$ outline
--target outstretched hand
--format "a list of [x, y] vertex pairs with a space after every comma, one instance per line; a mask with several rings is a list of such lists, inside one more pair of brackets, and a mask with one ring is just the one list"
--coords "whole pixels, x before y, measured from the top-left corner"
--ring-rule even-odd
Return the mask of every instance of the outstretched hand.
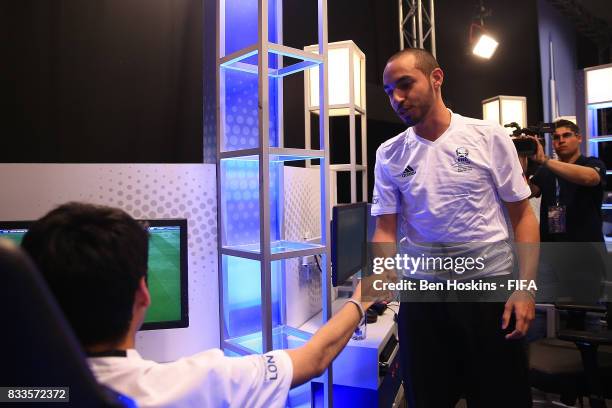
[[531, 323], [535, 317], [535, 303], [532, 295], [525, 291], [515, 291], [506, 302], [504, 312], [502, 318], [502, 329], [504, 330], [508, 328], [512, 313], [514, 313], [516, 322], [514, 330], [505, 336], [506, 339], [518, 339], [525, 336]]

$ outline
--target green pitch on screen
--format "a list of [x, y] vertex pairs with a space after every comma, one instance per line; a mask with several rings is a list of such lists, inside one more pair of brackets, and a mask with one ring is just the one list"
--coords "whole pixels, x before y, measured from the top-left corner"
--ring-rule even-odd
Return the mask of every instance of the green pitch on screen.
[[16, 246], [20, 246], [21, 242], [25, 233], [11, 233], [3, 234], [0, 236], [14, 242]]
[[[180, 278], [180, 229], [167, 227], [160, 229], [153, 227], [150, 231], [148, 271], [148, 286], [151, 296], [151, 304], [145, 317], [145, 323], [156, 322], [176, 321], [181, 319]], [[20, 245], [24, 236], [25, 232], [5, 233], [1, 234], [3, 238], [13, 241], [16, 245]]]
[[148, 287], [151, 294], [151, 304], [145, 316], [145, 323], [181, 320], [180, 279], [180, 234], [178, 226], [176, 229], [159, 229], [151, 228], [150, 233], [148, 270]]

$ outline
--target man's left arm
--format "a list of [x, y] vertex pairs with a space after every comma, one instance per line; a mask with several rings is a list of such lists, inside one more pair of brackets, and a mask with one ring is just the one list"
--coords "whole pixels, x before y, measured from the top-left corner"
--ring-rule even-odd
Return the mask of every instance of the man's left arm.
[[[539, 255], [539, 226], [528, 199], [531, 195], [531, 191], [524, 177], [523, 172], [516, 148], [504, 128], [497, 126], [494, 130], [490, 140], [491, 154], [491, 175], [499, 197], [504, 201], [513, 227], [515, 241], [519, 258], [519, 267], [520, 279], [535, 280]], [[507, 300], [502, 318], [502, 328], [506, 330], [513, 312], [516, 318], [516, 325], [513, 331], [506, 336], [507, 339], [516, 339], [525, 335], [535, 315], [535, 300], [533, 295], [526, 291], [515, 291]]]
[[[519, 279], [529, 281], [535, 281], [539, 257], [539, 226], [528, 199], [515, 202], [505, 202], [514, 232], [514, 238], [519, 260]], [[524, 336], [535, 316], [535, 296], [533, 292], [518, 290], [513, 293], [506, 303], [502, 320], [502, 330], [507, 328], [512, 314], [514, 311], [516, 323], [514, 331], [506, 335], [506, 339], [516, 339]]]

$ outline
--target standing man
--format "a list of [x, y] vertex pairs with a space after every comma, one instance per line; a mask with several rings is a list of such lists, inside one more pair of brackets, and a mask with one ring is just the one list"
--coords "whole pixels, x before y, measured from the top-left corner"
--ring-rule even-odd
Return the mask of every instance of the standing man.
[[[460, 116], [446, 108], [441, 95], [444, 73], [431, 53], [421, 49], [406, 49], [392, 56], [388, 61], [383, 74], [384, 87], [394, 110], [407, 126], [407, 130], [383, 143], [377, 150], [372, 212], [377, 221], [373, 242], [396, 242], [398, 214], [403, 247], [409, 249], [441, 246], [451, 243], [486, 243], [492, 248], [509, 248], [505, 241], [510, 237], [502, 209], [507, 208], [517, 243], [535, 243], [539, 241], [537, 221], [527, 200], [530, 195], [513, 143], [501, 126], [480, 120]], [[409, 407], [454, 407], [460, 396], [465, 396], [470, 407], [530, 407], [531, 403], [525, 351], [520, 338], [525, 334], [534, 315], [534, 297], [528, 291], [511, 292], [506, 303], [402, 303], [399, 315], [400, 347], [403, 376]], [[406, 277], [437, 281], [482, 278], [510, 274], [508, 262], [511, 250], [484, 260], [490, 265], [482, 271], [466, 273], [458, 272], [419, 271]], [[522, 277], [534, 278], [537, 265], [537, 253], [520, 257], [520, 272]]]
[[606, 168], [604, 163], [596, 158], [581, 156], [580, 145], [582, 138], [578, 126], [567, 120], [555, 121], [555, 130], [553, 136], [553, 147], [560, 160], [551, 159], [546, 156], [538, 139], [534, 137], [538, 144], [537, 152], [533, 159], [541, 166], [529, 182], [533, 195], [537, 197], [542, 196], [540, 211], [540, 233], [542, 242], [603, 242], [602, 219], [601, 207], [606, 179]]
[[[601, 282], [606, 273], [603, 257], [605, 250], [602, 225], [602, 203], [605, 184], [606, 170], [604, 163], [596, 158], [581, 156], [580, 145], [582, 138], [578, 126], [569, 120], [560, 120], [555, 123], [555, 130], [552, 136], [553, 147], [560, 160], [547, 158], [538, 138], [532, 137], [537, 142], [537, 150], [532, 159], [541, 166], [529, 182], [533, 197], [542, 197], [540, 208], [540, 233], [542, 242], [554, 242], [544, 247], [542, 260], [545, 267], [541, 276], [552, 278], [554, 301], [576, 302], [589, 304], [596, 303], [602, 295]], [[521, 162], [525, 165], [526, 159]]]

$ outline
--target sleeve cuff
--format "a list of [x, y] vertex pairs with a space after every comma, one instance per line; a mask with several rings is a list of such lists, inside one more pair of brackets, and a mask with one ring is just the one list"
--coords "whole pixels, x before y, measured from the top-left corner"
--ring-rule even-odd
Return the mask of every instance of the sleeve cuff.
[[398, 212], [398, 208], [394, 206], [378, 206], [376, 207], [372, 206], [371, 211], [371, 215], [374, 216], [390, 214], [397, 214]]
[[500, 197], [506, 202], [516, 202], [521, 201], [525, 199], [528, 199], [531, 195], [531, 191], [532, 190], [528, 189], [530, 191], [525, 191], [524, 190], [522, 194], [516, 194], [509, 197]]

